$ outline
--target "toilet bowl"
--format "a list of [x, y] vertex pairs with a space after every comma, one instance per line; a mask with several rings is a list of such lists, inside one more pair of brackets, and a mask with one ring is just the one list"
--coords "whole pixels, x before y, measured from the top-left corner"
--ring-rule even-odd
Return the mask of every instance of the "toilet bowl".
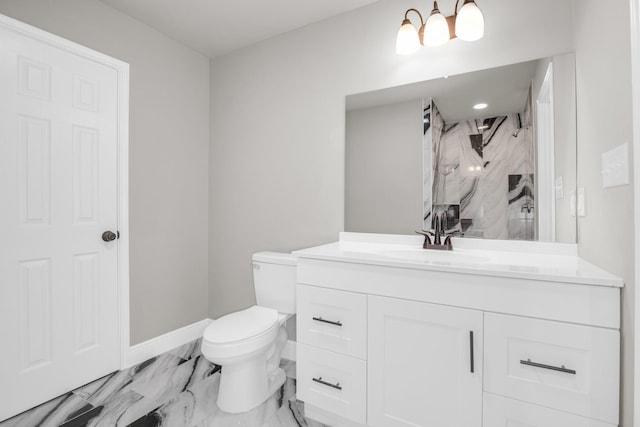
[[295, 257], [289, 254], [271, 253], [262, 253], [253, 255], [254, 282], [257, 305], [224, 316], [213, 322], [204, 332], [202, 343], [202, 354], [209, 361], [221, 366], [220, 384], [217, 401], [218, 407], [225, 412], [236, 413], [246, 412], [258, 406], [282, 386], [286, 378], [284, 371], [279, 367], [282, 353], [287, 342], [285, 323], [295, 312]]

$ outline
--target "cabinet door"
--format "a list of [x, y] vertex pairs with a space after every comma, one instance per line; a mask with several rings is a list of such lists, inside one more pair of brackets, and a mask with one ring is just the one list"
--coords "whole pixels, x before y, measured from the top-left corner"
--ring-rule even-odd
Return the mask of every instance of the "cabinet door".
[[483, 416], [484, 422], [483, 426], [488, 427], [597, 427], [617, 427], [614, 425], [583, 417], [517, 400], [511, 399], [485, 392], [483, 402]]
[[369, 296], [368, 333], [368, 425], [374, 427], [416, 426], [433, 427], [480, 427], [482, 415], [482, 333], [483, 313], [478, 311], [383, 297]]

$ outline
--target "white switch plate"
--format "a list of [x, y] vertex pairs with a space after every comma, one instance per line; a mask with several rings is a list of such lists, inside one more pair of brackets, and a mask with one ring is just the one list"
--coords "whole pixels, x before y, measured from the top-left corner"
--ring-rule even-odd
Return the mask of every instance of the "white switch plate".
[[557, 176], [555, 182], [555, 196], [556, 200], [563, 199], [564, 195], [563, 176]]
[[586, 215], [586, 210], [585, 189], [583, 188], [578, 188], [577, 193], [577, 213], [579, 217], [585, 217]]
[[625, 143], [609, 151], [602, 154], [602, 182], [603, 188], [608, 188], [617, 186], [628, 185], [629, 181], [628, 147], [628, 143]]
[[576, 191], [575, 189], [571, 191], [570, 200], [570, 214], [572, 217], [576, 217]]

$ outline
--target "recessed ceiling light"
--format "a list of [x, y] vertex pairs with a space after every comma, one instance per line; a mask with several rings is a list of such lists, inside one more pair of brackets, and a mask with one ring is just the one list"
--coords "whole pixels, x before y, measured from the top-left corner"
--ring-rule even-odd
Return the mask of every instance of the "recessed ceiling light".
[[481, 125], [483, 126], [478, 126], [478, 128], [476, 129], [481, 130], [487, 129], [490, 127], [487, 125]]
[[486, 103], [478, 103], [473, 106], [474, 109], [479, 110], [484, 109], [488, 107], [488, 104]]

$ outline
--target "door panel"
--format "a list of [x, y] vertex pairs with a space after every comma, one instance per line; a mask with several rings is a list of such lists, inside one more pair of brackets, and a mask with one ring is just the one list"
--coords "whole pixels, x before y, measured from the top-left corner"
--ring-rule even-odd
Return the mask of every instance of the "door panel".
[[117, 230], [118, 73], [115, 69], [6, 27], [0, 23], [0, 207], [0, 279], [0, 332], [5, 350], [0, 353], [0, 421], [119, 368], [119, 329], [117, 263], [118, 242], [102, 242], [101, 235], [104, 230]]

